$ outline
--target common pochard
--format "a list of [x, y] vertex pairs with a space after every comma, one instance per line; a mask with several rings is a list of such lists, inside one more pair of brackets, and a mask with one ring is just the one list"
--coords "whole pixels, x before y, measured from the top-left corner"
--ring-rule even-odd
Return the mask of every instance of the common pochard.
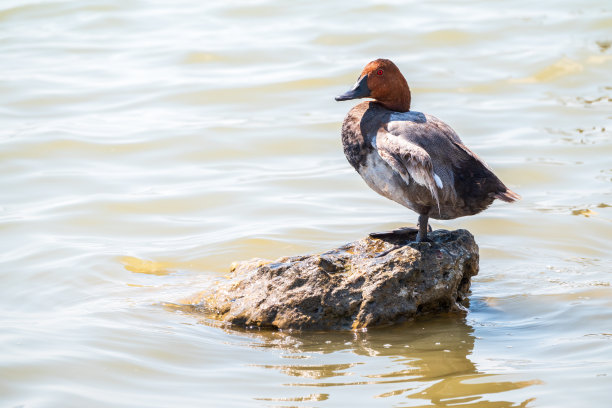
[[352, 89], [334, 99], [341, 101], [371, 97], [373, 101], [362, 102], [351, 109], [344, 120], [342, 128], [342, 140], [345, 154], [349, 162], [375, 192], [419, 213], [417, 242], [429, 241], [427, 236], [429, 218], [446, 220], [479, 213], [488, 207], [496, 198], [509, 203], [515, 201], [521, 197], [507, 188], [485, 163], [464, 144], [452, 128], [434, 116], [410, 110], [411, 94], [406, 80], [396, 65], [388, 59], [377, 59], [367, 64]]

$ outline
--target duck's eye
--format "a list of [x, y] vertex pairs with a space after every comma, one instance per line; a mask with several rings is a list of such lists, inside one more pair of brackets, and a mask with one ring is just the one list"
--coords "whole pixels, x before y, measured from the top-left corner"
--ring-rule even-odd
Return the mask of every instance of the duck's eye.
[[383, 70], [378, 70], [377, 73], [377, 75], [382, 76], [383, 74]]

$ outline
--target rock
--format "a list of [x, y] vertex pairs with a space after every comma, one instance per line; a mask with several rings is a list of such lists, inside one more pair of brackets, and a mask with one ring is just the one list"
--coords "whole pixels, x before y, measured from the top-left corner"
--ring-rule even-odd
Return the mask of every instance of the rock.
[[203, 312], [210, 318], [244, 327], [252, 326], [282, 329], [356, 329], [394, 323], [431, 313], [466, 310], [461, 304], [467, 296], [472, 278], [478, 271], [478, 247], [472, 235], [466, 230], [436, 230], [428, 235], [433, 242], [421, 243], [409, 242], [415, 235], [390, 234], [381, 239], [367, 237], [322, 254], [286, 257], [273, 261], [257, 259], [235, 263], [231, 266], [231, 276], [197, 297], [192, 304], [195, 309]]

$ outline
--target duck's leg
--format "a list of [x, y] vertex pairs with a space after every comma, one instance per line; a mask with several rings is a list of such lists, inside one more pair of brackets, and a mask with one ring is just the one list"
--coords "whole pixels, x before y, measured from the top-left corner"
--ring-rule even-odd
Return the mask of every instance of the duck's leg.
[[428, 229], [431, 231], [431, 227], [429, 227], [428, 222], [429, 216], [425, 214], [420, 214], [419, 216], [418, 233], [416, 237], [416, 242], [431, 242], [427, 235]]

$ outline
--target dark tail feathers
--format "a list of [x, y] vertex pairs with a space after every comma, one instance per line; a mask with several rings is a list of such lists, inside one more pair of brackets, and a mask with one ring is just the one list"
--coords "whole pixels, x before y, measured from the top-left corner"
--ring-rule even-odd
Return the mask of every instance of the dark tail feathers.
[[506, 191], [494, 194], [494, 198], [499, 199], [505, 202], [513, 202], [521, 199], [521, 196], [514, 192], [509, 189], [506, 189]]

